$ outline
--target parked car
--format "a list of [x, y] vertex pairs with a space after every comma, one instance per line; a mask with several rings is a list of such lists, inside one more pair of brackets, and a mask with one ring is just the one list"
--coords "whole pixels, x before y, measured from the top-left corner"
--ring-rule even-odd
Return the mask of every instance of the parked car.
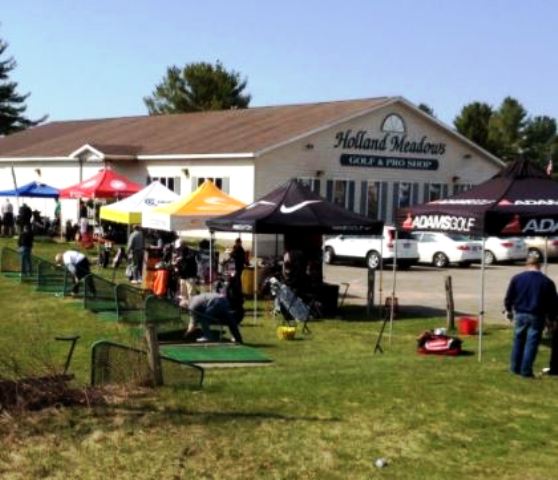
[[[545, 243], [545, 237], [525, 237], [524, 240], [526, 244], [528, 252], [528, 255], [536, 256], [538, 258], [542, 261], [544, 259]], [[558, 257], [558, 237], [549, 237], [547, 241], [547, 254], [549, 259]]]
[[332, 263], [337, 259], [363, 259], [369, 269], [378, 269], [382, 263], [392, 263], [394, 258], [394, 253], [396, 253], [397, 259], [397, 265], [401, 268], [408, 268], [417, 263], [419, 257], [416, 240], [406, 232], [399, 232], [395, 241], [395, 227], [384, 226], [383, 232], [383, 236], [365, 236], [341, 235], [327, 239], [324, 243], [324, 263]]
[[[528, 248], [526, 243], [523, 238], [517, 237], [502, 238], [496, 237], [487, 237], [485, 241], [485, 264], [489, 265], [500, 262], [525, 260], [528, 254]], [[481, 241], [481, 239], [474, 237], [477, 240]]]
[[473, 241], [468, 237], [464, 235], [452, 233], [428, 232], [422, 232], [412, 232], [412, 236], [418, 241], [419, 262], [433, 265], [439, 268], [444, 268], [453, 263], [463, 267], [469, 267], [473, 262], [481, 260], [482, 252], [482, 246], [478, 241]]

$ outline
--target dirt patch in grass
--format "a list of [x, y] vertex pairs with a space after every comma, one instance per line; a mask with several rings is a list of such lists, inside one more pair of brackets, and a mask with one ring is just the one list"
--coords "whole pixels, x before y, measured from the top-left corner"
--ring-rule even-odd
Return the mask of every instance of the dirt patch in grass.
[[0, 411], [33, 411], [40, 410], [54, 406], [81, 406], [102, 405], [107, 404], [103, 392], [98, 389], [86, 388], [80, 389], [71, 387], [69, 383], [73, 377], [69, 375], [51, 375], [49, 376], [24, 378], [17, 380], [0, 380]]

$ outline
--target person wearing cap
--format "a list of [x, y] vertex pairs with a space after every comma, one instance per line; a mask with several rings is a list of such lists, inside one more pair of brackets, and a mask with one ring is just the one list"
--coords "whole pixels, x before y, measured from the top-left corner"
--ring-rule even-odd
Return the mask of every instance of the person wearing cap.
[[[83, 253], [73, 250], [69, 250], [63, 253], [58, 253], [55, 257], [55, 263], [58, 265], [64, 265], [69, 272], [73, 275], [74, 284], [71, 292], [75, 295], [79, 292], [79, 284], [80, 280], [86, 277], [91, 273], [89, 260]], [[88, 285], [90, 291], [94, 294], [94, 287], [92, 284]]]
[[526, 271], [518, 274], [512, 278], [508, 287], [504, 302], [507, 318], [515, 322], [514, 337], [511, 356], [511, 369], [512, 373], [526, 377], [533, 377], [533, 366], [547, 318], [552, 321], [556, 318], [558, 298], [555, 283], [540, 271], [540, 262], [536, 257], [528, 256], [526, 264]]

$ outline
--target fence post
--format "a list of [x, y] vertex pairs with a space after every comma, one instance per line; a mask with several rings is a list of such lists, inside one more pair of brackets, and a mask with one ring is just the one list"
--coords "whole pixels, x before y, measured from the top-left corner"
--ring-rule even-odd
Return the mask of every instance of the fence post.
[[159, 386], [163, 385], [163, 378], [161, 362], [159, 351], [158, 339], [157, 338], [156, 325], [152, 323], [145, 324], [145, 332], [147, 347], [147, 351], [149, 367], [153, 377], [154, 386]]
[[447, 325], [447, 332], [455, 331], [454, 305], [453, 291], [452, 282], [452, 277], [448, 275], [445, 278], [446, 307]]

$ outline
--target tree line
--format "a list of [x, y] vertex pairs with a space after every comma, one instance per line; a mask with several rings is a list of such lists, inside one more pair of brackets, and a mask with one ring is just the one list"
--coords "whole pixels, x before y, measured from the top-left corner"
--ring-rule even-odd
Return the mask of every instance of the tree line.
[[[530, 115], [518, 100], [508, 96], [496, 108], [482, 101], [474, 101], [464, 106], [453, 121], [454, 126], [457, 131], [483, 148], [505, 161], [510, 161], [522, 155], [544, 167], [550, 159], [558, 160], [558, 140], [556, 119], [545, 115]], [[143, 101], [150, 115], [248, 108], [252, 96], [246, 92], [247, 80], [237, 71], [227, 69], [218, 61], [214, 64], [206, 62], [191, 62], [182, 67], [174, 66], [168, 67], [162, 79], [155, 87], [151, 95], [144, 97]], [[16, 65], [14, 58], [6, 55], [8, 44], [0, 38], [0, 137], [37, 125], [48, 117], [32, 120], [25, 115], [28, 94], [18, 94], [17, 83], [9, 78]], [[428, 104], [420, 103], [417, 108], [434, 117], [434, 111]]]

